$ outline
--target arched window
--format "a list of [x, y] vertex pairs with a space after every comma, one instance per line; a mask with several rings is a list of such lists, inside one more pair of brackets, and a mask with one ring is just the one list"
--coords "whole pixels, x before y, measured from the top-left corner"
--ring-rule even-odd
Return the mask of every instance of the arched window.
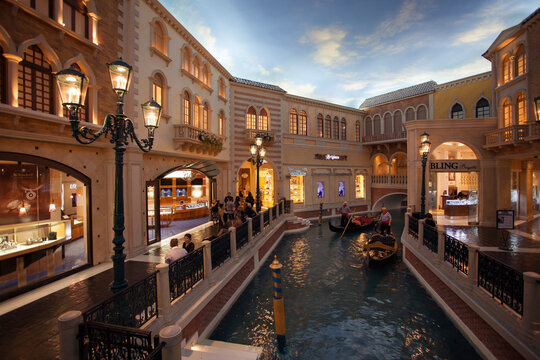
[[361, 131], [360, 121], [358, 119], [355, 124], [355, 139], [358, 143], [360, 141]]
[[210, 70], [208, 64], [204, 64], [203, 68], [202, 73], [203, 78], [202, 79], [203, 83], [210, 87], [211, 86], [210, 75], [211, 77]]
[[225, 129], [225, 116], [223, 111], [222, 109], [219, 113], [219, 125], [218, 134], [222, 136], [224, 135]]
[[298, 114], [296, 110], [297, 109], [291, 109], [290, 114], [290, 133], [293, 134], [298, 134]]
[[341, 120], [341, 139], [343, 140], [347, 140], [347, 125], [346, 120], [347, 119], [343, 118]]
[[324, 137], [327, 138], [331, 138], [331, 119], [330, 115], [328, 115], [325, 117], [324, 128]]
[[208, 103], [205, 102], [203, 106], [202, 117], [202, 128], [207, 131], [208, 131], [209, 127], [209, 119], [208, 121], [209, 114], [209, 110]]
[[416, 119], [419, 120], [426, 120], [427, 118], [427, 109], [425, 105], [419, 105], [417, 109]]
[[201, 62], [198, 56], [195, 56], [193, 63], [193, 67], [192, 72], [193, 76], [199, 79], [200, 79], [201, 73]]
[[503, 121], [504, 127], [512, 126], [511, 125], [511, 108], [509, 99], [504, 99], [502, 105], [502, 109]]
[[516, 76], [520, 76], [526, 72], [526, 55], [525, 50], [523, 45], [520, 45], [516, 53], [515, 62], [515, 72]]
[[526, 97], [524, 92], [520, 92], [517, 97], [516, 103], [517, 117], [517, 121], [520, 126], [527, 123], [526, 101]]
[[259, 125], [258, 129], [263, 130], [269, 130], [269, 119], [267, 110], [263, 108], [260, 112], [259, 117], [258, 125]]
[[164, 93], [165, 85], [164, 87], [165, 82], [163, 77], [161, 74], [157, 73], [158, 74], [155, 74], [152, 80], [152, 98], [159, 104], [163, 107], [164, 103]]
[[332, 129], [332, 138], [335, 139], [339, 139], [339, 130], [340, 128], [339, 123], [339, 119], [336, 115], [336, 117], [334, 117]]
[[256, 129], [256, 121], [257, 115], [256, 111], [254, 107], [250, 107], [247, 112], [246, 119], [246, 125], [247, 129]]
[[225, 82], [223, 78], [220, 78], [219, 81], [219, 96], [223, 97], [224, 99], [226, 96], [226, 86]]
[[307, 115], [305, 111], [301, 111], [300, 114], [299, 120], [298, 131], [299, 135], [307, 135]]
[[184, 117], [184, 123], [186, 124], [190, 124], [192, 123], [191, 116], [191, 99], [190, 94], [186, 91], [185, 90], [184, 95], [183, 103], [184, 107], [183, 111]]
[[[89, 111], [88, 100], [88, 96], [86, 96], [84, 101], [86, 102], [83, 105], [79, 110], [79, 120], [82, 121], [88, 122], [90, 118]], [[84, 73], [80, 67], [77, 63], [73, 63], [72, 65], [71, 63], [71, 67], [82, 73]], [[69, 114], [68, 110], [64, 107], [63, 108], [63, 116], [67, 118], [69, 118]]]
[[2, 103], [6, 103], [7, 101], [6, 93], [7, 91], [7, 86], [6, 67], [6, 61], [4, 56], [3, 55], [4, 52], [2, 47], [0, 47], [0, 102]]
[[186, 71], [191, 72], [191, 61], [192, 63], [191, 56], [191, 52], [190, 48], [186, 46], [183, 50], [182, 69]]
[[464, 113], [462, 105], [458, 103], [456, 103], [452, 106], [451, 111], [451, 118], [454, 119], [460, 119], [464, 118]]
[[386, 134], [390, 134], [393, 132], [392, 129], [392, 118], [389, 112], [384, 115], [384, 133]]
[[511, 69], [510, 64], [510, 60], [509, 56], [505, 56], [503, 59], [502, 66], [502, 71], [503, 83], [505, 83], [511, 79], [511, 75], [510, 71]]
[[193, 125], [198, 128], [201, 128], [202, 123], [201, 114], [201, 108], [202, 108], [200, 100], [198, 96], [194, 96], [193, 109]]
[[317, 119], [317, 136], [319, 137], [323, 137], [324, 135], [323, 114], [318, 114]]
[[18, 71], [18, 95], [19, 107], [52, 114], [54, 113], [54, 104], [52, 82], [52, 71], [51, 66], [38, 46], [32, 45], [26, 49], [23, 56], [23, 60], [19, 62]]
[[374, 122], [374, 134], [372, 135], [380, 135], [381, 133], [381, 119], [379, 115], [375, 115], [373, 120]]
[[365, 120], [365, 136], [372, 136], [373, 134], [373, 121], [371, 117], [367, 117]]
[[401, 111], [396, 111], [394, 114], [394, 120], [393, 118], [394, 126], [394, 131], [397, 132], [403, 132], [402, 118], [402, 114]]
[[152, 25], [153, 36], [152, 39], [152, 46], [159, 51], [164, 54], [167, 55], [167, 39], [166, 32], [163, 25], [159, 21], [155, 21]]
[[415, 113], [413, 109], [412, 108], [408, 108], [406, 111], [405, 116], [406, 122], [415, 120]]
[[488, 101], [486, 98], [482, 98], [477, 101], [475, 109], [475, 114], [476, 118], [482, 118], [489, 117], [490, 115], [490, 106]]

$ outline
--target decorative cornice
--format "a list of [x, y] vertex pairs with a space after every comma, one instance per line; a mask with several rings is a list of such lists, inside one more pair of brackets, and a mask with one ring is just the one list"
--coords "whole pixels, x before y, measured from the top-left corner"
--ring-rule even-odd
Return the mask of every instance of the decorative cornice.
[[285, 94], [285, 100], [288, 101], [300, 103], [308, 105], [312, 105], [320, 107], [327, 108], [339, 109], [341, 111], [345, 111], [357, 115], [361, 116], [366, 114], [366, 112], [362, 110], [355, 108], [345, 106], [331, 103], [320, 100], [312, 99], [290, 94]]
[[470, 84], [481, 81], [487, 80], [492, 78], [492, 71], [487, 72], [483, 73], [456, 80], [438, 85], [435, 86], [435, 91], [439, 91], [462, 86]]

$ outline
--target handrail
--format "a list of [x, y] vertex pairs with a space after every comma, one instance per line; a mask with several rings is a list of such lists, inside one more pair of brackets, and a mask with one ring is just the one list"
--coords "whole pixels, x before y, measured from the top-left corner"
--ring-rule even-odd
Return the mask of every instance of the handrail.
[[211, 254], [212, 270], [222, 265], [227, 259], [231, 257], [230, 234], [231, 233], [227, 233], [211, 241]]
[[418, 219], [411, 215], [407, 215], [409, 216], [409, 227], [408, 231], [409, 235], [413, 236], [414, 238], [418, 239]]
[[451, 236], [445, 233], [444, 261], [448, 262], [455, 268], [463, 273], [467, 275], [469, 267], [468, 248], [466, 244]]
[[170, 300], [171, 302], [183, 295], [192, 288], [200, 281], [204, 279], [204, 264], [203, 255], [204, 247], [200, 247], [187, 255], [173, 262], [169, 266], [169, 282]]
[[437, 229], [431, 226], [424, 223], [423, 244], [426, 247], [432, 252], [434, 253], [438, 253], [438, 234]]
[[252, 219], [252, 235], [255, 236], [261, 232], [260, 220], [261, 212], [254, 217]]
[[236, 228], [236, 248], [237, 250], [241, 248], [246, 244], [248, 243], [248, 222], [245, 222]]

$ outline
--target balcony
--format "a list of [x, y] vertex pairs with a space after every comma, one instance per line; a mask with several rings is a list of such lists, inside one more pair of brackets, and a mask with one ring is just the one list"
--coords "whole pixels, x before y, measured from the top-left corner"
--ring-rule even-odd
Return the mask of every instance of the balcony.
[[401, 188], [405, 188], [407, 185], [407, 175], [371, 175], [371, 183], [372, 187], [382, 187]]
[[216, 156], [218, 154], [223, 150], [223, 146], [225, 139], [224, 137], [208, 132], [189, 124], [181, 124], [177, 125], [174, 125], [174, 132], [173, 141], [175, 149], [181, 148], [183, 151], [187, 151]]
[[244, 132], [244, 139], [247, 145], [248, 144], [254, 143], [255, 135], [259, 134], [263, 135], [263, 143], [265, 146], [269, 146], [273, 144], [275, 140], [275, 136], [274, 132], [269, 130], [249, 129], [245, 129]]
[[519, 125], [515, 125], [494, 130], [486, 133], [486, 142], [484, 146], [487, 149], [500, 148], [507, 145], [515, 145], [526, 144], [531, 142], [540, 140], [540, 123], [528, 123], [530, 124]]
[[406, 141], [406, 132], [394, 132], [396, 133], [384, 134], [373, 135], [367, 136], [363, 136], [362, 139], [363, 144], [365, 145], [381, 143], [392, 142]]

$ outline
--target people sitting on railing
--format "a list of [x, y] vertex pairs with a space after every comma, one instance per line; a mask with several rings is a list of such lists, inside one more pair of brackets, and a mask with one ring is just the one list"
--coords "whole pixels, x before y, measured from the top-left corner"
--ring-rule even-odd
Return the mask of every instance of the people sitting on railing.
[[245, 208], [244, 210], [245, 216], [252, 218], [254, 218], [257, 214], [257, 213], [253, 208], [252, 204], [248, 202], [245, 203]]
[[191, 242], [192, 236], [190, 233], [188, 233], [184, 235], [184, 241], [181, 247], [187, 251], [187, 253], [191, 253], [194, 249], [195, 248], [194, 243]]
[[187, 255], [188, 253], [186, 249], [178, 247], [179, 243], [177, 238], [173, 238], [172, 240], [171, 238], [170, 244], [171, 250], [166, 254], [165, 259], [166, 264], [170, 264], [175, 261]]
[[382, 209], [380, 217], [380, 224], [381, 222], [380, 229], [380, 233], [383, 234], [391, 234], [391, 223], [392, 217], [390, 213], [388, 212], [386, 207], [382, 207]]
[[237, 211], [236, 216], [234, 220], [233, 225], [234, 227], [238, 227], [243, 224], [242, 213], [240, 211]]
[[436, 227], [436, 224], [431, 213], [427, 213], [425, 216], [425, 224], [430, 225], [428, 226]]

